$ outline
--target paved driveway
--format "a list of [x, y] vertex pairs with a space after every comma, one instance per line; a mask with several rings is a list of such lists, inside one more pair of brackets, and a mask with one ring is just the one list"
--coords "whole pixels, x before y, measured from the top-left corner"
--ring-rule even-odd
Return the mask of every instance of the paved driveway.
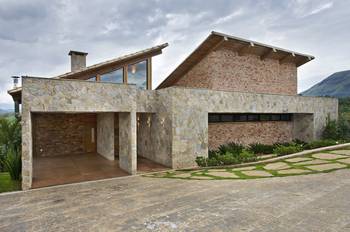
[[248, 180], [188, 180], [136, 177], [131, 177], [97, 182], [35, 190], [16, 194], [0, 194], [0, 231], [177, 231], [318, 231], [350, 231], [350, 173], [349, 168], [329, 173], [311, 175]]

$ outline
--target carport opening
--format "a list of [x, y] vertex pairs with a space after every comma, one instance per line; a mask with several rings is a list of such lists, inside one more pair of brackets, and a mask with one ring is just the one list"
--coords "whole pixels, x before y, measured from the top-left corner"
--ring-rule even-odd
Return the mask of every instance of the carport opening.
[[140, 173], [159, 171], [168, 169], [167, 167], [159, 163], [157, 163], [155, 145], [156, 142], [154, 133], [158, 133], [157, 128], [154, 127], [154, 121], [155, 113], [137, 113], [137, 172]]
[[97, 134], [98, 130], [98, 118], [99, 116], [95, 113], [33, 113], [33, 120], [33, 188], [86, 181], [129, 175], [119, 168], [118, 160], [110, 160], [98, 152], [106, 152], [98, 146], [98, 138]]
[[[33, 143], [33, 188], [102, 179], [130, 175], [120, 168], [119, 162], [120, 142], [126, 140], [120, 140], [119, 129], [119, 113], [115, 112], [101, 112], [97, 113], [32, 113]], [[138, 172], [146, 172], [163, 170], [165, 167], [152, 161], [151, 155], [153, 151], [152, 143], [150, 139], [151, 133], [149, 121], [143, 121], [149, 118], [149, 114], [137, 114], [137, 148], [138, 155], [137, 162]]]

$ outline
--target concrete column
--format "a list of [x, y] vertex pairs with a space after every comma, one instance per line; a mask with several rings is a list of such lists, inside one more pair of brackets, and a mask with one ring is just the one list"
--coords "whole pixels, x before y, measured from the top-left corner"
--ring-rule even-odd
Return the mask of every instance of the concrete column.
[[114, 113], [98, 113], [97, 116], [97, 153], [109, 160], [114, 160], [115, 155], [114, 154], [114, 148], [115, 150], [114, 143]]
[[119, 162], [120, 168], [129, 173], [133, 175], [137, 173], [137, 125], [136, 112], [124, 112], [119, 114]]

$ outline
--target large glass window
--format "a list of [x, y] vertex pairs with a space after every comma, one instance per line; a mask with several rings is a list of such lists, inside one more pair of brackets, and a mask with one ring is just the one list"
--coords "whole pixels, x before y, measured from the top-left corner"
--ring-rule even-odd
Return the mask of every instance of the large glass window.
[[117, 70], [107, 73], [101, 75], [100, 77], [100, 81], [102, 82], [119, 83], [123, 83], [123, 69], [117, 69]]
[[147, 89], [147, 62], [146, 60], [135, 64], [128, 65], [128, 69], [127, 80], [128, 84], [136, 84], [137, 88], [142, 89]]

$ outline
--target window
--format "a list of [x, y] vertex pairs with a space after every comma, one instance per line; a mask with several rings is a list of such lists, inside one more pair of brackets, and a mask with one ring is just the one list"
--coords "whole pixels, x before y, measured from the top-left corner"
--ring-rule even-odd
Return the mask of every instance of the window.
[[292, 114], [243, 114], [245, 113], [239, 114], [232, 114], [224, 113], [226, 114], [214, 113], [209, 113], [208, 118], [209, 123], [230, 122], [247, 122], [268, 121], [291, 121], [292, 119]]
[[94, 81], [96, 81], [96, 77], [92, 77], [88, 79], [86, 80], [88, 81], [96, 82]]
[[103, 74], [100, 77], [100, 81], [102, 82], [119, 83], [123, 83], [123, 69], [118, 69], [111, 72]]
[[128, 84], [134, 84], [140, 89], [147, 89], [147, 61], [145, 60], [138, 63], [129, 65], [128, 64], [128, 69], [127, 80]]

